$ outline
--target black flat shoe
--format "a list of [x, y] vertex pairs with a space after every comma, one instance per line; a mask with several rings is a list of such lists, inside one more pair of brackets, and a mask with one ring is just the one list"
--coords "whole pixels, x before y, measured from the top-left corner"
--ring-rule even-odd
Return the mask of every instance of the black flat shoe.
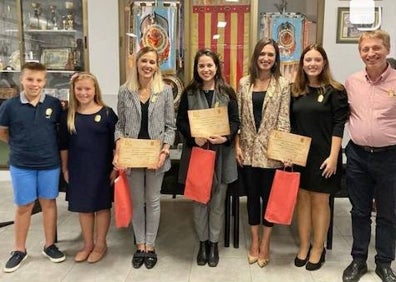
[[145, 258], [145, 252], [142, 250], [137, 250], [134, 254], [132, 260], [132, 266], [137, 269], [141, 267], [143, 265]]
[[206, 241], [200, 241], [200, 247], [197, 256], [197, 264], [201, 266], [205, 265], [208, 261], [209, 249], [209, 242], [208, 240]]
[[154, 250], [152, 251], [148, 251], [145, 256], [144, 262], [145, 266], [147, 269], [151, 269], [156, 265], [157, 261], [157, 255]]
[[294, 260], [294, 265], [297, 267], [303, 267], [307, 263], [309, 259], [310, 253], [312, 246], [310, 246], [310, 247], [307, 254], [305, 259], [301, 259], [296, 256]]
[[209, 248], [208, 265], [211, 267], [216, 267], [219, 261], [218, 247], [218, 243], [210, 242], [209, 243]]
[[319, 262], [315, 263], [308, 261], [306, 265], [306, 270], [310, 271], [314, 271], [320, 269], [324, 262], [325, 262], [325, 258], [326, 250], [327, 249], [323, 248]]

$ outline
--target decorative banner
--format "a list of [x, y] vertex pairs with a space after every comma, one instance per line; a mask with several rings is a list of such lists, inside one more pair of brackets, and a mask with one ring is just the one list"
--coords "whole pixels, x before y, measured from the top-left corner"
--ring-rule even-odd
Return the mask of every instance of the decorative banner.
[[135, 2], [134, 13], [133, 13], [135, 21], [134, 25], [136, 37], [136, 51], [145, 46], [150, 46], [156, 49], [159, 55], [160, 61], [160, 68], [165, 73], [176, 73], [176, 48], [178, 43], [176, 34], [177, 26], [176, 20], [177, 8], [176, 6], [170, 6], [164, 7], [161, 3], [157, 3], [157, 6], [148, 6], [150, 5], [140, 6], [141, 2]]
[[303, 18], [299, 16], [297, 17], [293, 17], [281, 15], [273, 19], [272, 26], [272, 38], [279, 44], [280, 50], [280, 58], [282, 62], [292, 62], [299, 61], [302, 51], [303, 37]]
[[287, 78], [291, 82], [293, 82], [298, 68], [299, 60], [303, 50], [309, 43], [311, 32], [310, 28], [312, 23], [302, 15], [294, 13], [262, 13], [260, 16], [260, 38], [273, 38], [278, 44], [280, 49], [281, 71], [282, 75]]
[[[222, 5], [216, 1], [194, 1], [192, 7], [190, 39], [191, 37], [191, 56], [190, 61], [193, 62], [196, 51], [203, 48], [209, 48], [220, 55], [223, 66], [223, 74], [226, 81], [236, 90], [240, 78], [248, 73], [250, 42], [250, 34], [249, 30], [250, 20], [250, 4]], [[218, 27], [218, 22], [225, 22], [225, 27]]]

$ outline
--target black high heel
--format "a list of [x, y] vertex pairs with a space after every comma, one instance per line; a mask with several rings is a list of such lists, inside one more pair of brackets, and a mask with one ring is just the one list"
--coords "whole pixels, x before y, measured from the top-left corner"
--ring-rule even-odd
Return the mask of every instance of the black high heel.
[[325, 258], [326, 250], [327, 249], [323, 248], [319, 262], [315, 263], [308, 261], [306, 265], [306, 270], [310, 271], [314, 271], [320, 269], [322, 265], [325, 261]]
[[308, 262], [312, 245], [310, 245], [307, 255], [305, 259], [301, 259], [296, 256], [294, 260], [294, 263], [296, 267], [303, 267]]

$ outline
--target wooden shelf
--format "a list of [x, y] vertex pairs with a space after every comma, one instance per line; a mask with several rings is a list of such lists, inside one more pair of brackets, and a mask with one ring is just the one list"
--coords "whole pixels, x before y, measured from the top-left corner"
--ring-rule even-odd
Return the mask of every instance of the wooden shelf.
[[76, 30], [45, 30], [31, 29], [27, 29], [26, 28], [25, 33], [28, 33], [33, 34], [31, 33], [40, 34], [74, 34], [78, 31]]

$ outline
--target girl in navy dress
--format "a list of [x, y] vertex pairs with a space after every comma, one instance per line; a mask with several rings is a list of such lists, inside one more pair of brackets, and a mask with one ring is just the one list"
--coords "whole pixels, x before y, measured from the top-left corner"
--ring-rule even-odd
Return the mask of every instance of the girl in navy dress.
[[61, 121], [61, 150], [62, 170], [65, 180], [69, 184], [67, 190], [67, 198], [69, 202], [69, 211], [78, 212], [84, 244], [83, 248], [75, 255], [75, 262], [81, 262], [86, 260], [91, 263], [101, 260], [107, 250], [106, 238], [110, 223], [110, 211], [112, 204], [113, 193], [112, 184], [116, 176], [116, 172], [112, 166], [114, 142], [114, 133], [117, 117], [113, 110], [104, 104], [101, 96], [101, 92], [96, 77], [89, 73], [79, 73], [72, 78], [71, 93], [69, 109]]

